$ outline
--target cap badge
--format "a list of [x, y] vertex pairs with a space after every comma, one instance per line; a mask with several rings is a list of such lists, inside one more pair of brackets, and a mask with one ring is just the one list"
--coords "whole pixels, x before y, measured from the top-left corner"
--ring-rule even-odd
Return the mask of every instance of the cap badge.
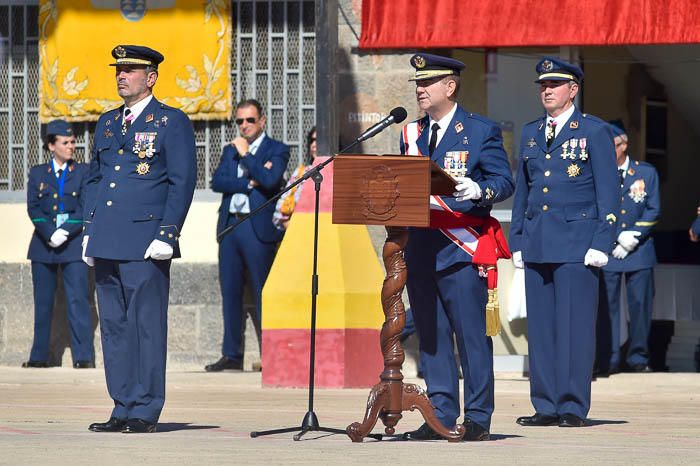
[[552, 70], [553, 68], [553, 64], [550, 60], [546, 60], [542, 63], [542, 67], [543, 71], [548, 72]]
[[116, 46], [114, 50], [115, 55], [119, 58], [125, 58], [126, 56], [126, 50], [121, 46]]
[[419, 55], [416, 55], [413, 60], [413, 64], [417, 69], [421, 69], [425, 67], [426, 66], [426, 62], [425, 58]]

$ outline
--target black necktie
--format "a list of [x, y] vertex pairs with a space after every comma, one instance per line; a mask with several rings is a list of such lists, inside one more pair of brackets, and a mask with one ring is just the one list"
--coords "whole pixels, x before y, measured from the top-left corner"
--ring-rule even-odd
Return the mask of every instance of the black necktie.
[[62, 175], [63, 171], [63, 169], [58, 169], [56, 173], [57, 174], [57, 178], [59, 178], [60, 179]]
[[437, 143], [438, 130], [440, 129], [438, 123], [433, 123], [432, 127], [431, 128], [432, 131], [429, 143], [429, 156], [432, 156], [436, 147]]
[[547, 147], [550, 147], [555, 137], [555, 134], [556, 124], [555, 120], [550, 120], [547, 124], [547, 128], [545, 133], [546, 139], [546, 143]]
[[122, 135], [126, 135], [127, 132], [131, 125], [131, 118], [132, 112], [129, 108], [125, 108], [124, 116], [122, 124]]
[[625, 170], [621, 169], [618, 169], [619, 176], [620, 180], [620, 186], [623, 187], [624, 183], [624, 178]]

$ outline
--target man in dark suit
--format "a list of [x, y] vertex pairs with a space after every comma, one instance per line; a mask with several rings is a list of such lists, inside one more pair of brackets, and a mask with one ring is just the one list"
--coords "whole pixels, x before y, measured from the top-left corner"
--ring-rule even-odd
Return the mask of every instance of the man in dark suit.
[[601, 288], [599, 302], [596, 345], [597, 361], [597, 376], [605, 376], [619, 372], [621, 363], [620, 346], [620, 293], [623, 276], [625, 280], [630, 321], [626, 363], [633, 372], [648, 372], [648, 340], [652, 317], [654, 290], [653, 266], [657, 263], [653, 239], [650, 235], [653, 226], [657, 223], [660, 212], [659, 182], [657, 171], [651, 164], [632, 159], [627, 155], [628, 139], [621, 121], [610, 122], [615, 145], [621, 199], [616, 232], [616, 243], [608, 264], [602, 269]]
[[[460, 416], [459, 373], [454, 357], [453, 342], [456, 337], [464, 379], [464, 412], [465, 440], [478, 441], [488, 439], [494, 403], [493, 350], [491, 337], [486, 335], [487, 280], [472, 263], [473, 243], [478, 233], [472, 229], [462, 229], [463, 237], [456, 237], [446, 230], [425, 228], [411, 228], [405, 254], [408, 272], [407, 285], [409, 299], [419, 338], [422, 371], [427, 385], [429, 397], [438, 418], [448, 429], [452, 429]], [[494, 122], [463, 109], [457, 102], [463, 63], [453, 59], [419, 52], [410, 59], [415, 70], [416, 96], [419, 108], [426, 113], [424, 117], [407, 125], [402, 133], [400, 148], [402, 154], [428, 156], [458, 180], [455, 197], [443, 196], [433, 200], [441, 209], [479, 217], [488, 217], [493, 204], [507, 198], [512, 194], [514, 186], [499, 126]], [[428, 440], [441, 438], [426, 423], [417, 430], [403, 435], [409, 440]]]
[[[237, 106], [235, 120], [241, 134], [224, 148], [219, 165], [212, 179], [212, 189], [223, 194], [217, 226], [217, 234], [221, 233], [225, 228], [247, 218], [252, 211], [279, 192], [284, 183], [283, 177], [289, 158], [289, 150], [286, 145], [269, 137], [264, 131], [266, 122], [260, 103], [255, 99], [241, 101]], [[204, 367], [207, 372], [242, 369], [244, 348], [242, 342], [245, 318], [243, 307], [243, 293], [246, 277], [250, 280], [251, 290], [256, 307], [255, 325], [260, 329], [262, 289], [273, 262], [277, 244], [284, 233], [275, 227], [272, 220], [276, 205], [272, 203], [258, 214], [247, 220], [219, 240], [219, 275], [222, 298], [224, 327], [221, 359]]]
[[117, 90], [125, 105], [102, 115], [97, 122], [88, 185], [88, 202], [85, 212], [84, 261], [95, 266], [96, 282], [107, 387], [114, 404], [110, 419], [104, 423], [93, 423], [88, 429], [97, 432], [147, 433], [154, 431], [165, 401], [165, 371], [167, 352], [167, 316], [171, 259], [180, 257], [178, 241], [194, 192], [197, 172], [194, 133], [188, 117], [181, 111], [158, 102], [152, 94], [163, 57], [159, 52], [143, 46], [121, 45], [111, 50], [115, 60]]
[[518, 418], [517, 423], [526, 426], [557, 425], [561, 427], [582, 427], [590, 407], [592, 371], [595, 353], [595, 326], [598, 302], [598, 280], [600, 268], [606, 264], [613, 244], [617, 211], [619, 207], [619, 183], [616, 172], [612, 135], [606, 122], [578, 110], [574, 104], [584, 74], [579, 67], [556, 58], [545, 57], [536, 65], [541, 102], [547, 114], [523, 126], [510, 234], [510, 242], [515, 267], [524, 268], [528, 318], [528, 337], [531, 401], [537, 414]]
[[693, 242], [700, 242], [700, 204], [697, 208], [697, 217], [691, 225], [689, 232], [689, 239]]
[[75, 138], [70, 124], [62, 119], [48, 123], [46, 148], [51, 152], [52, 158], [48, 163], [35, 166], [30, 170], [27, 193], [28, 214], [35, 227], [27, 256], [31, 261], [34, 297], [34, 339], [29, 359], [21, 367], [48, 367], [49, 347], [52, 317], [58, 270], [61, 269], [66, 297], [71, 339], [71, 351], [74, 368], [94, 368], [94, 354], [92, 316], [89, 303], [87, 266], [81, 261], [81, 252], [84, 187], [87, 176], [87, 166], [74, 160]]

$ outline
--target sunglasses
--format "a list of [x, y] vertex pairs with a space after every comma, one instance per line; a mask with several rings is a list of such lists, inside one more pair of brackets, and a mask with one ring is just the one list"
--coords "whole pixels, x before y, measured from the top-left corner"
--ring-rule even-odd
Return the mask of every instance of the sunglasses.
[[236, 124], [240, 126], [241, 125], [242, 125], [244, 121], [248, 122], [248, 123], [252, 124], [256, 123], [257, 119], [253, 117], [249, 117], [244, 119], [241, 118], [235, 119]]

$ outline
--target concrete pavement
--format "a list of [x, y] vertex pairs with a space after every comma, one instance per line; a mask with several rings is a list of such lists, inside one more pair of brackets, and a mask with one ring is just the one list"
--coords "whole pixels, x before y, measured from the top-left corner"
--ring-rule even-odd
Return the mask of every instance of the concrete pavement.
[[[0, 367], [0, 464], [254, 464], [258, 465], [287, 464], [463, 464], [467, 463], [510, 464], [700, 464], [700, 374], [622, 374], [594, 382], [590, 427], [575, 429], [553, 427], [525, 428], [514, 423], [516, 416], [532, 414], [525, 377], [496, 375], [496, 407], [492, 427], [492, 441], [479, 443], [415, 442], [366, 440], [363, 444], [353, 444], [346, 436], [311, 433], [297, 443], [287, 434], [250, 439], [249, 431], [299, 425], [307, 409], [307, 390], [260, 388], [260, 373], [214, 373], [175, 371], [168, 372], [168, 397], [157, 433], [141, 435], [93, 433], [86, 430], [89, 423], [108, 419], [111, 401], [106, 393], [103, 370], [76, 370], [68, 368], [30, 369]], [[342, 428], [362, 418], [368, 390], [316, 390], [315, 409], [323, 426]], [[416, 428], [422, 423], [419, 413], [406, 413], [397, 428], [398, 433]]]

